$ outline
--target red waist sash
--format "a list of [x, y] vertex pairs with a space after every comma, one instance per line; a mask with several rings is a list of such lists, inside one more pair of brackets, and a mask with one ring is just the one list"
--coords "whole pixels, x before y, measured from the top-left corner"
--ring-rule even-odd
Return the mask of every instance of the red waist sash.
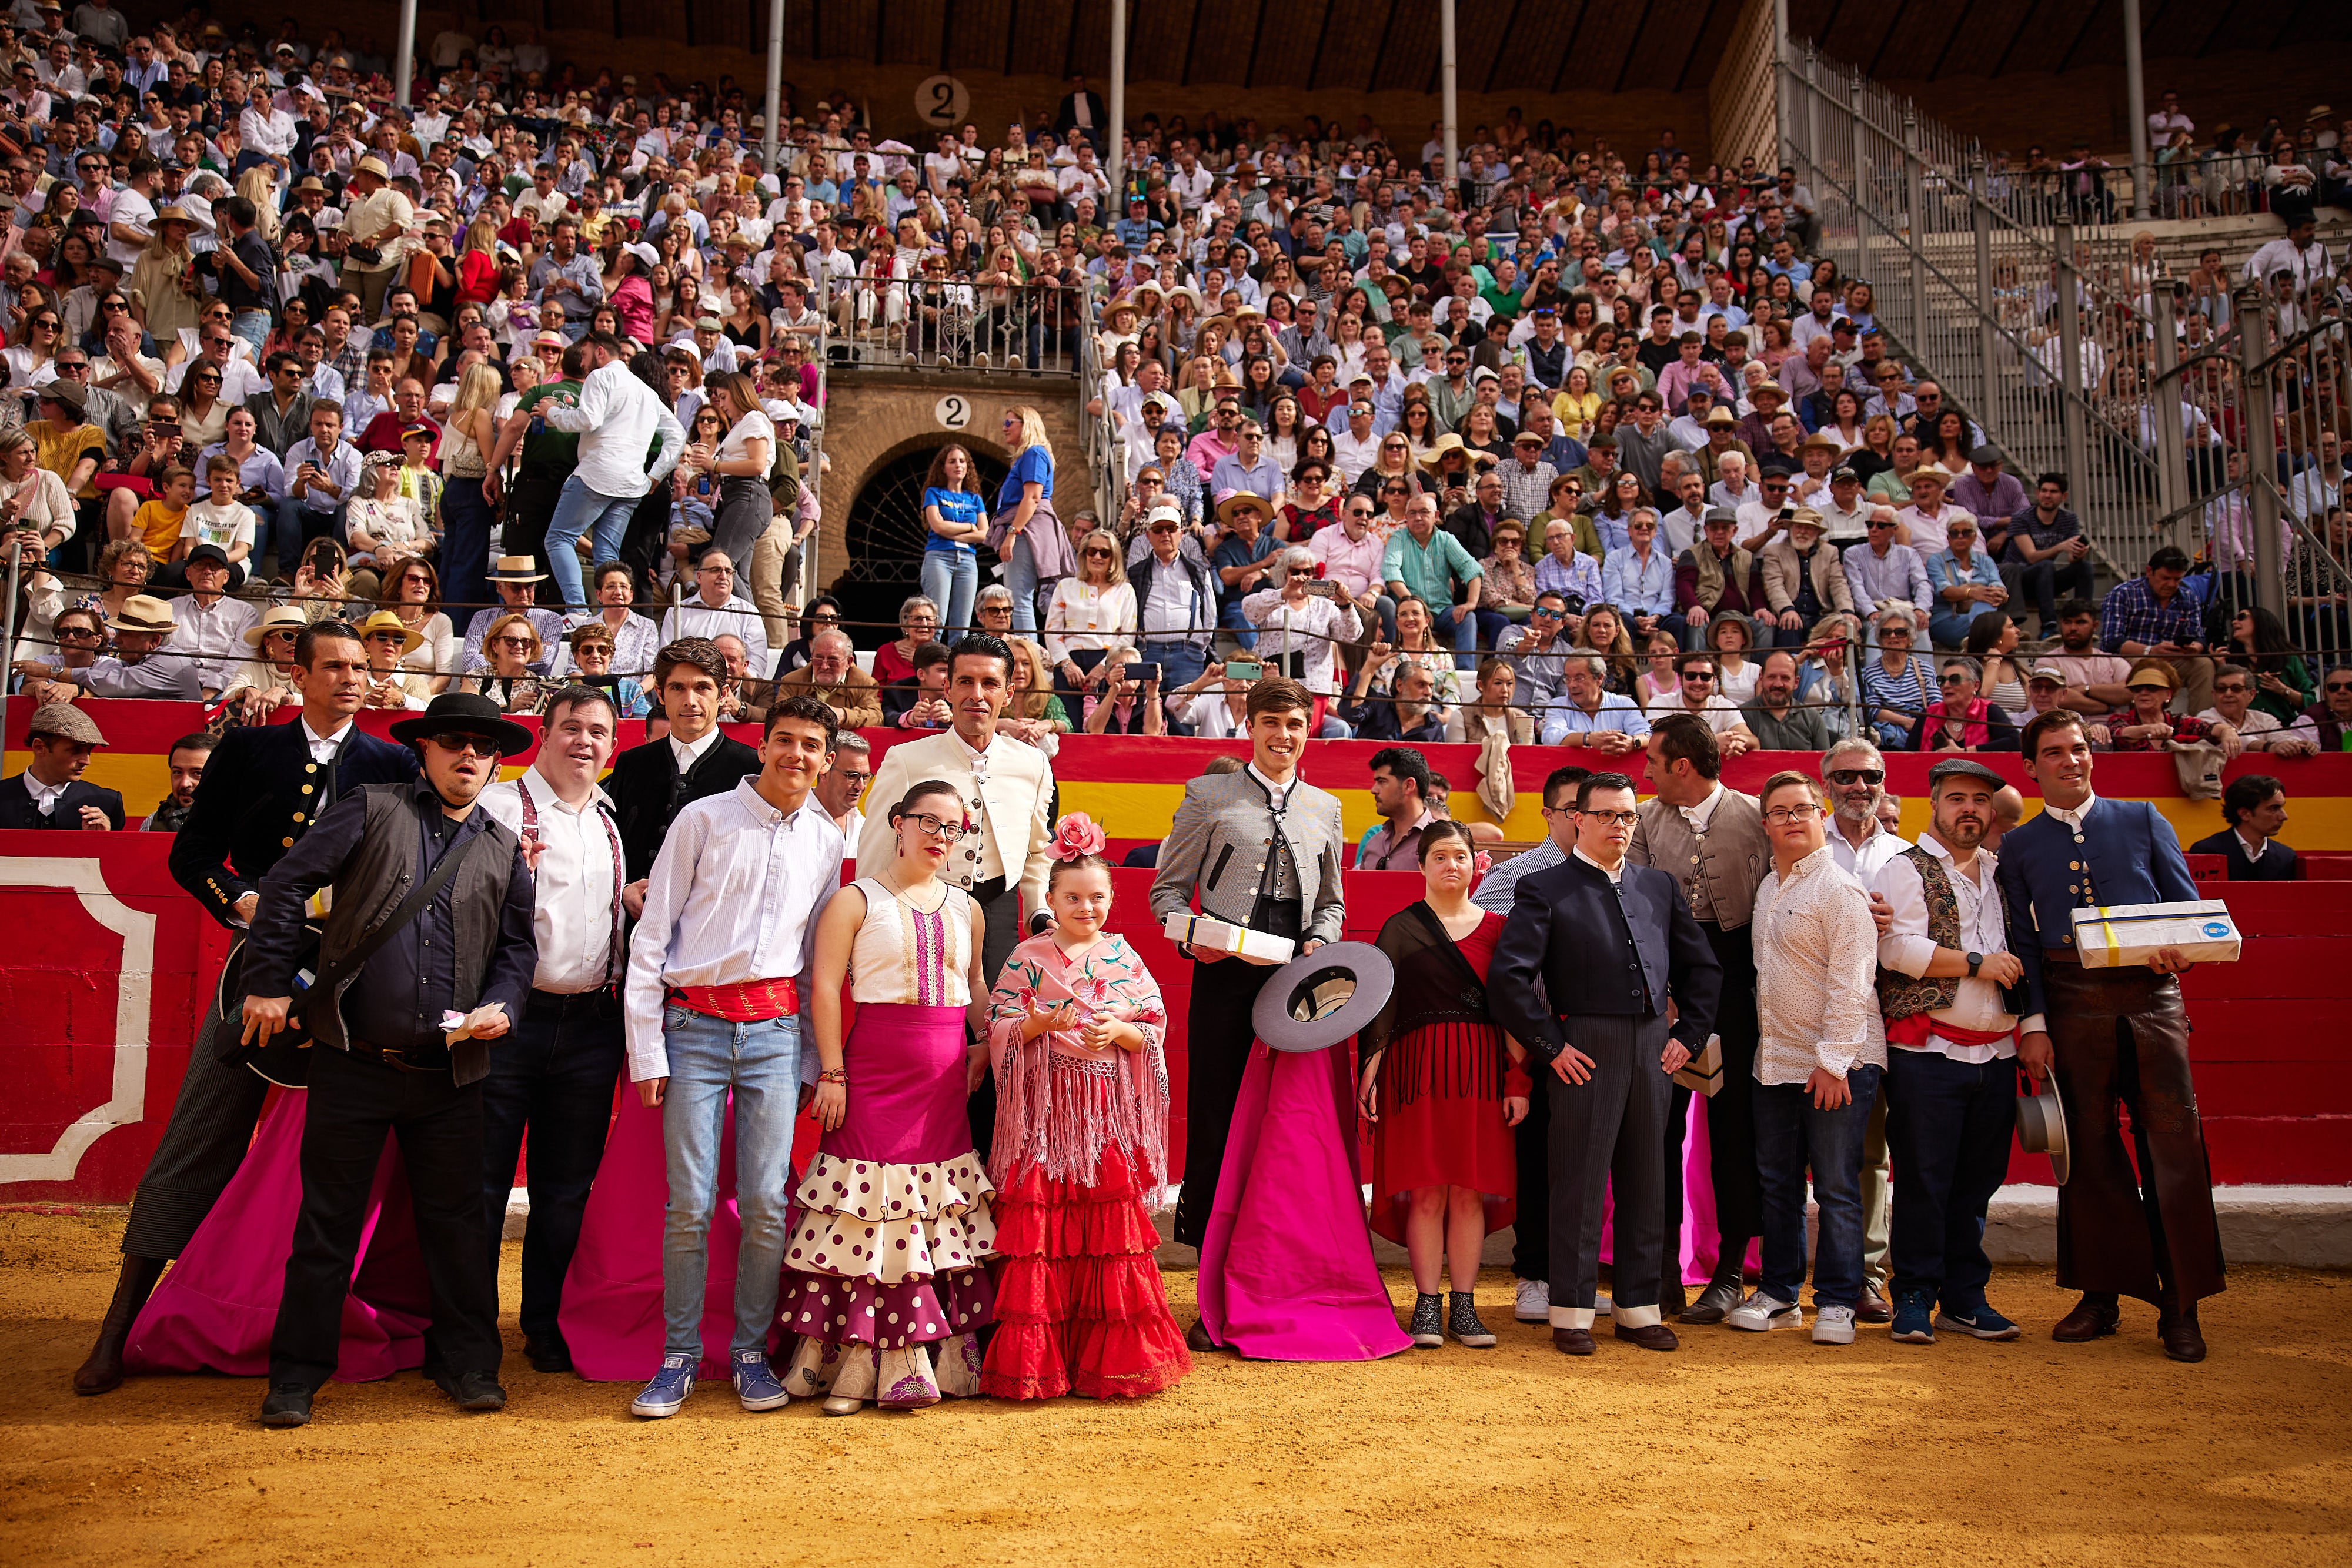
[[796, 982], [792, 977], [715, 986], [672, 987], [667, 998], [673, 1004], [700, 1013], [735, 1022], [762, 1021], [797, 1013], [800, 1008]]

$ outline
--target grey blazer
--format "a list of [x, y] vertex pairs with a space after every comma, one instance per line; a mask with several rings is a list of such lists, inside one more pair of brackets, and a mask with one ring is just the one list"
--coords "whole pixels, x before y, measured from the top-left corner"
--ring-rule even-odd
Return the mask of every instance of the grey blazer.
[[[1160, 852], [1150, 897], [1155, 921], [1192, 908], [1196, 889], [1200, 912], [1235, 924], [1246, 924], [1254, 907], [1266, 852], [1272, 848], [1273, 816], [1264, 787], [1245, 772], [1191, 779]], [[1297, 781], [1286, 795], [1282, 825], [1296, 861], [1302, 901], [1302, 940], [1339, 941], [1342, 936], [1344, 911], [1341, 880], [1343, 832], [1340, 807], [1335, 796]]]
[[1679, 810], [1654, 798], [1642, 801], [1627, 860], [1668, 873], [1682, 889], [1687, 907], [1694, 879], [1704, 878], [1719, 930], [1744, 928], [1751, 921], [1757, 890], [1773, 862], [1756, 799], [1726, 787], [1716, 805], [1703, 838], [1693, 830]]

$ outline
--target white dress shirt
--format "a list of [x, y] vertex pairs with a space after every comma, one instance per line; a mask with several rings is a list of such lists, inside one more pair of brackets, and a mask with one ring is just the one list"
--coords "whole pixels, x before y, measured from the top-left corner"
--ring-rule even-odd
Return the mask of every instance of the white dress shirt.
[[[1906, 856], [1897, 855], [1880, 870], [1872, 885], [1893, 909], [1892, 925], [1877, 945], [1881, 966], [1914, 977], [1923, 977], [1938, 946], [1928, 934], [1928, 912], [1924, 880], [1917, 866]], [[1997, 860], [1990, 851], [1978, 851], [1972, 877], [1953, 867], [1949, 850], [1931, 834], [1923, 834], [1917, 846], [1942, 861], [1959, 911], [1958, 949], [1987, 955], [2007, 951], [2004, 904], [1996, 878]], [[2015, 1055], [2014, 1034], [1990, 1045], [1962, 1045], [1932, 1030], [1937, 1019], [1973, 1032], [2012, 1030], [2017, 1018], [2004, 1009], [2000, 988], [1988, 978], [1962, 976], [1952, 1006], [1930, 1010], [1931, 1032], [1924, 1045], [1889, 1047], [1938, 1053], [1958, 1062], [1980, 1063]]]
[[1858, 850], [1849, 843], [1832, 816], [1828, 825], [1827, 839], [1837, 865], [1866, 886], [1874, 885], [1878, 873], [1912, 845], [1872, 820], [1872, 832]]
[[616, 827], [611, 819], [609, 800], [601, 789], [593, 789], [583, 808], [566, 804], [535, 767], [515, 779], [493, 784], [482, 792], [479, 801], [491, 816], [520, 835], [524, 824], [523, 794], [529, 793], [542, 851], [534, 872], [535, 899], [533, 921], [539, 953], [532, 988], [553, 993], [572, 994], [593, 991], [616, 979], [620, 951], [614, 941], [615, 881], [622, 864]]
[[1759, 885], [1751, 930], [1758, 982], [1759, 1043], [1754, 1069], [1757, 1082], [1767, 1086], [1801, 1084], [1817, 1067], [1842, 1077], [1856, 1062], [1885, 1066], [1885, 1044], [1875, 989], [1878, 937], [1864, 884], [1838, 866], [1827, 844], [1799, 861], [1784, 884], [1776, 868]]
[[216, 693], [225, 687], [250, 652], [243, 638], [244, 632], [257, 622], [259, 613], [252, 603], [224, 594], [207, 607], [192, 594], [174, 602], [176, 626], [163, 651], [184, 656], [194, 664], [202, 689]]
[[299, 720], [313, 761], [323, 764], [332, 758], [352, 728], [352, 720], [347, 720], [329, 736], [321, 737], [304, 717]]
[[55, 784], [45, 783], [27, 768], [21, 776], [35, 806], [45, 819], [53, 815], [58, 799], [72, 779], [62, 780]]
[[683, 432], [661, 398], [618, 361], [593, 371], [583, 383], [576, 406], [550, 400], [539, 409], [552, 428], [581, 434], [576, 470], [583, 485], [599, 495], [611, 497], [642, 497], [650, 486], [648, 462], [655, 436], [661, 434], [666, 448], [674, 451], [683, 447]]
[[818, 914], [838, 887], [845, 841], [813, 792], [790, 817], [772, 806], [747, 778], [728, 793], [692, 802], [682, 809], [667, 837], [649, 878], [643, 915], [631, 945], [625, 989], [628, 1068], [633, 1082], [669, 1075], [663, 1020], [666, 997], [672, 987], [727, 985], [807, 976]]
[[666, 612], [660, 624], [657, 647], [684, 637], [715, 638], [723, 633], [732, 635], [745, 643], [748, 653], [747, 675], [757, 680], [769, 678], [772, 662], [764, 619], [751, 601], [737, 595], [721, 607], [712, 607], [697, 596]]
[[677, 771], [682, 776], [690, 771], [702, 756], [717, 743], [721, 735], [720, 729], [715, 727], [692, 742], [680, 739], [673, 733], [665, 737], [671, 748]]

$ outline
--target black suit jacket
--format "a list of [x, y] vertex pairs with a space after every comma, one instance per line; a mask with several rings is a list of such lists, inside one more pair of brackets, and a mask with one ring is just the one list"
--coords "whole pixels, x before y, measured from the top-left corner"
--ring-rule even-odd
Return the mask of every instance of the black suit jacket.
[[21, 773], [0, 780], [0, 829], [29, 829], [57, 831], [82, 831], [80, 807], [94, 804], [106, 814], [115, 831], [125, 826], [124, 800], [119, 792], [76, 779], [68, 784], [57, 801], [52, 817], [41, 816]]
[[[1084, 95], [1092, 126], [1091, 134], [1099, 147], [1101, 138], [1108, 131], [1108, 113], [1103, 99], [1097, 94], [1088, 89]], [[1073, 93], [1065, 96], [1058, 107], [1055, 123], [1056, 133], [1066, 141], [1068, 133], [1077, 126], [1077, 104], [1080, 94]]]
[[236, 904], [244, 894], [257, 891], [263, 877], [335, 799], [364, 784], [404, 783], [418, 776], [417, 758], [410, 748], [373, 737], [353, 724], [331, 768], [312, 759], [298, 710], [289, 718], [268, 726], [233, 727], [225, 733], [206, 765], [186, 821], [175, 836], [168, 862], [174, 880], [225, 927], [236, 928]]
[[1673, 999], [1679, 1012], [1670, 1034], [1696, 1055], [1712, 1030], [1721, 983], [1721, 966], [1672, 876], [1653, 868], [1626, 863], [1618, 890], [1599, 869], [1571, 855], [1566, 862], [1520, 879], [1490, 967], [1488, 1006], [1496, 1021], [1530, 1049], [1551, 1060], [1565, 1044], [1559, 1019], [1567, 1014], [1648, 1017]]
[[604, 783], [621, 836], [627, 879], [634, 881], [647, 877], [669, 828], [685, 804], [730, 790], [739, 780], [761, 771], [760, 757], [754, 749], [722, 734], [683, 779], [677, 772], [674, 749], [666, 737], [642, 744], [620, 754]]
[[2223, 855], [2227, 863], [2227, 880], [2257, 882], [2303, 880], [2305, 874], [2298, 855], [2289, 847], [2273, 841], [2259, 865], [2248, 859], [2236, 831], [2226, 829], [2189, 846], [2189, 853]]

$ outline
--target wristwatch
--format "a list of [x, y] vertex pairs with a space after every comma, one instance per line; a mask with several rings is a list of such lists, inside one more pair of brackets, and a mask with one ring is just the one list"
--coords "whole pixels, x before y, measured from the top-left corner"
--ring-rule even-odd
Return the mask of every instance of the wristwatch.
[[1978, 977], [1980, 966], [1984, 956], [1980, 952], [1969, 951], [1965, 954], [1967, 961], [1969, 977]]

